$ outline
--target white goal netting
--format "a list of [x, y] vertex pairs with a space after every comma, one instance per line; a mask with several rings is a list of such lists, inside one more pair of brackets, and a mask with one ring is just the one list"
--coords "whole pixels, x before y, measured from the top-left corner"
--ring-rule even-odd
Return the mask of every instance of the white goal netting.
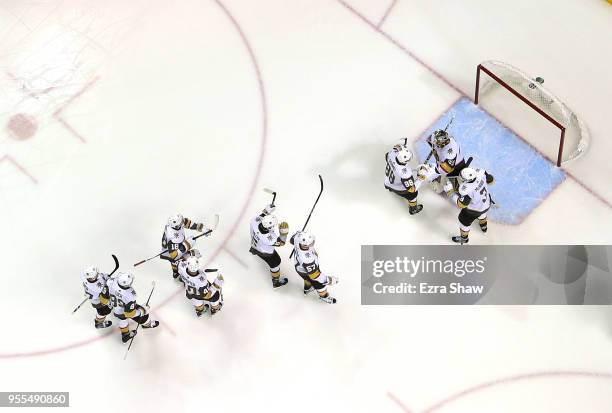
[[[563, 147], [557, 142], [559, 151], [558, 158], [563, 163], [573, 160], [581, 156], [589, 146], [589, 131], [584, 123], [565, 103], [543, 86], [543, 79], [529, 75], [517, 68], [503, 62], [495, 61], [486, 61], [480, 64], [501, 79], [516, 92], [528, 100], [538, 108], [565, 127], [565, 134]], [[510, 92], [505, 90], [502, 85], [486, 73], [482, 73], [480, 77], [479, 100], [500, 92], [506, 93], [510, 96]], [[542, 122], [550, 122], [543, 117]], [[512, 98], [518, 100], [513, 95]], [[518, 102], [519, 105], [524, 103]]]

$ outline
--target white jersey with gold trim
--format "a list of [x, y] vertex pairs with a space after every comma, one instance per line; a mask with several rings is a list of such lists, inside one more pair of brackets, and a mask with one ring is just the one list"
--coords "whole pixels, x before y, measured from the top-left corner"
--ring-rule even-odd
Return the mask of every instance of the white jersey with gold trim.
[[444, 174], [448, 173], [441, 165], [445, 163], [454, 169], [456, 165], [460, 163], [464, 159], [460, 149], [459, 145], [454, 138], [449, 136], [449, 143], [443, 147], [439, 148], [434, 145], [434, 150], [436, 153], [436, 158], [438, 167], [438, 171], [440, 174]]
[[88, 281], [85, 275], [86, 274], [82, 274], [83, 285], [85, 293], [90, 300], [95, 301], [99, 301], [99, 297], [103, 290], [106, 285], [109, 278], [108, 274], [103, 273], [99, 273], [96, 281], [92, 282]]
[[110, 301], [109, 305], [113, 308], [114, 315], [121, 315], [127, 312], [133, 312], [136, 308], [136, 298], [137, 298], [135, 290], [131, 287], [126, 289], [120, 288], [115, 277], [108, 282], [108, 289], [110, 297]]
[[489, 209], [491, 204], [490, 196], [486, 179], [486, 170], [478, 168], [475, 169], [477, 177], [473, 182], [465, 182], [461, 184], [458, 191], [459, 195], [458, 202], [466, 206], [468, 209], [476, 211], [485, 211]]
[[410, 164], [402, 165], [397, 162], [397, 151], [393, 149], [386, 154], [386, 159], [387, 165], [386, 165], [384, 182], [386, 187], [398, 191], [409, 191], [411, 187], [416, 189], [415, 183], [416, 184]]
[[317, 253], [314, 247], [311, 247], [307, 250], [302, 250], [297, 244], [294, 248], [294, 265], [297, 271], [302, 273], [313, 274], [320, 271], [319, 262], [319, 258]]
[[250, 227], [251, 237], [251, 245], [253, 249], [265, 254], [273, 254], [275, 250], [275, 247], [280, 240], [280, 234], [278, 228], [274, 228], [266, 233], [262, 232], [259, 227], [262, 217], [259, 215], [252, 219]]
[[164, 231], [164, 235], [163, 239], [168, 243], [176, 244], [180, 244], [185, 241], [186, 237], [184, 228], [182, 227], [178, 229], [173, 228], [169, 225], [166, 225]]

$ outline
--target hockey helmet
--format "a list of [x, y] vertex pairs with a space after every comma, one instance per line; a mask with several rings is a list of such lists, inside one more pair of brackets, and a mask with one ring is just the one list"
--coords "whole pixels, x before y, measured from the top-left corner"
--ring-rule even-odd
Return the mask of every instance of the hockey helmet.
[[434, 131], [433, 136], [433, 141], [435, 145], [439, 148], [442, 148], [447, 145], [450, 141], [450, 135], [444, 130], [439, 129], [439, 130]]
[[84, 276], [88, 281], [92, 282], [96, 280], [98, 276], [99, 272], [98, 268], [94, 266], [90, 266], [84, 270]]
[[475, 169], [468, 167], [462, 169], [460, 175], [463, 181], [468, 182], [472, 182], [476, 179], [477, 175], [477, 173]]
[[266, 230], [270, 230], [278, 226], [278, 219], [273, 215], [267, 215], [261, 218], [261, 224]]
[[177, 230], [181, 228], [183, 224], [184, 219], [182, 215], [180, 214], [176, 214], [169, 217], [168, 221], [168, 225]]
[[413, 156], [412, 152], [408, 149], [404, 147], [402, 147], [397, 153], [396, 158], [397, 162], [402, 165], [404, 165], [411, 160]]
[[305, 250], [307, 250], [313, 246], [315, 242], [315, 238], [312, 234], [305, 232], [298, 232], [294, 240], [294, 244], [298, 245], [300, 249]]
[[126, 289], [130, 288], [132, 286], [134, 279], [134, 275], [130, 273], [126, 273], [122, 272], [117, 275], [117, 283], [121, 288]]
[[196, 273], [199, 271], [200, 267], [200, 263], [198, 258], [194, 256], [190, 256], [192, 257], [187, 258], [186, 263], [187, 268], [189, 273]]

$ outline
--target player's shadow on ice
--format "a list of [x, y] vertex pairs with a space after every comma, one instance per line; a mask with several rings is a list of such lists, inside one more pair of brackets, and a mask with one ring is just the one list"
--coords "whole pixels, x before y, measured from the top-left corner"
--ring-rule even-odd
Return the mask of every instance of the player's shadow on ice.
[[[399, 212], [409, 216], [407, 201], [389, 191], [384, 187], [385, 155], [391, 148], [393, 144], [379, 142], [356, 145], [345, 148], [326, 164], [316, 166], [315, 170], [323, 176], [329, 196], [338, 198], [349, 206], [358, 203], [375, 207], [379, 211]], [[431, 190], [430, 186], [424, 186], [419, 193], [419, 203], [423, 203], [424, 207], [423, 212], [411, 217], [420, 222], [434, 232], [446, 235], [455, 230], [456, 225], [449, 227], [447, 222], [441, 222], [451, 219], [455, 221], [458, 211], [448, 202]], [[417, 165], [414, 159], [411, 164], [414, 169]]]

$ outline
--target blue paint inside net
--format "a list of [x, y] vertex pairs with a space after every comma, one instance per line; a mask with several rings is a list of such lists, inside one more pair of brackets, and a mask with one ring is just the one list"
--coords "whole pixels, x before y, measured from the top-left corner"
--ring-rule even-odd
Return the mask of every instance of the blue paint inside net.
[[418, 158], [423, 161], [431, 151], [425, 140], [435, 129], [444, 129], [453, 115], [455, 119], [449, 131], [459, 143], [463, 155], [466, 159], [471, 156], [475, 159], [470, 166], [483, 168], [494, 175], [496, 182], [489, 189], [498, 207], [489, 209], [489, 218], [494, 221], [512, 225], [520, 224], [565, 178], [566, 174], [510, 130], [502, 125], [489, 114], [473, 104], [469, 99], [464, 98], [459, 101], [435, 122], [417, 142], [415, 147]]

